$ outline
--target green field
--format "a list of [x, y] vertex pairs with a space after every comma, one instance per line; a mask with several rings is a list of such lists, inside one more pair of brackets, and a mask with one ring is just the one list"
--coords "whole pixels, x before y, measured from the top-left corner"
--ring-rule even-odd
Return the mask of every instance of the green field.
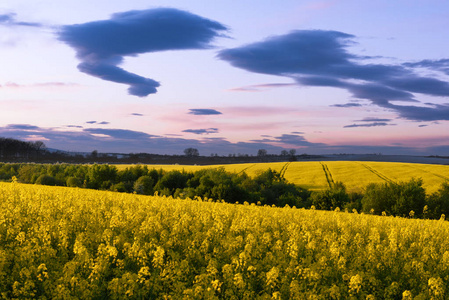
[[[168, 171], [175, 170], [196, 171], [205, 168], [213, 168], [222, 167], [231, 172], [245, 172], [251, 176], [269, 168], [282, 173], [287, 180], [304, 188], [312, 190], [321, 190], [326, 188], [334, 182], [340, 181], [344, 183], [349, 191], [360, 191], [370, 183], [378, 183], [407, 181], [413, 178], [423, 178], [423, 187], [430, 193], [435, 192], [443, 182], [449, 181], [449, 165], [439, 165], [406, 163], [351, 161], [311, 161], [309, 162], [256, 163], [203, 166], [171, 165], [147, 165], [151, 168], [161, 168]], [[132, 165], [118, 165], [118, 169], [123, 169]]]

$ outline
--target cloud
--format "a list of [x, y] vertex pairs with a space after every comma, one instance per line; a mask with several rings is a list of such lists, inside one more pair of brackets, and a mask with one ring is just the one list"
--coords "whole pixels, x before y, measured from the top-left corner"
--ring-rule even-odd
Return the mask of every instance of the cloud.
[[11, 124], [4, 127], [0, 127], [0, 136], [24, 140], [36, 139], [37, 136], [46, 143], [47, 147], [69, 151], [89, 152], [96, 149], [101, 152], [124, 153], [138, 153], [142, 152], [160, 154], [182, 154], [185, 148], [193, 147], [199, 149], [200, 153], [207, 155], [211, 153], [217, 153], [221, 155], [226, 155], [230, 153], [251, 153], [256, 154], [258, 149], [264, 148], [270, 151], [281, 151], [281, 147], [260, 143], [250, 143], [246, 142], [232, 143], [222, 138], [185, 139], [172, 135], [175, 137], [165, 137], [153, 135], [144, 132], [122, 129], [89, 128], [80, 131], [64, 130], [53, 128], [46, 128], [24, 124]]
[[[78, 84], [73, 83], [55, 82], [46, 82], [31, 84], [26, 84], [28, 85], [21, 84], [14, 82], [6, 82], [3, 86], [3, 87], [8, 88], [21, 88], [40, 87], [44, 88], [47, 87], [76, 87], [80, 85]], [[1, 84], [0, 87], [2, 87]]]
[[247, 92], [258, 92], [269, 89], [274, 88], [279, 88], [286, 87], [297, 86], [296, 84], [288, 83], [270, 83], [268, 84], [264, 84], [252, 85], [234, 88], [229, 89], [228, 91]]
[[357, 124], [348, 125], [344, 126], [344, 128], [348, 128], [363, 127], [371, 127], [388, 126], [394, 126], [397, 124], [389, 124], [386, 122], [372, 122], [374, 123]]
[[218, 133], [218, 128], [208, 128], [206, 129], [188, 129], [181, 131], [183, 132], [196, 134], [200, 135], [203, 134]]
[[155, 93], [160, 85], [157, 81], [127, 71], [119, 67], [125, 56], [135, 56], [139, 54], [171, 50], [202, 49], [209, 49], [214, 38], [219, 37], [221, 32], [228, 30], [225, 26], [219, 23], [185, 11], [169, 8], [159, 8], [137, 11], [137, 10], [113, 14], [110, 19], [79, 24], [63, 26], [58, 33], [59, 40], [64, 42], [76, 50], [78, 59], [82, 62], [77, 66], [80, 71], [95, 77], [105, 80], [129, 85], [128, 94], [143, 97]]
[[449, 75], [449, 59], [432, 60], [428, 59], [416, 62], [411, 63], [411, 62], [402, 64], [404, 65], [404, 66], [412, 68], [418, 67], [419, 68], [424, 68], [442, 71], [443, 72]]
[[214, 109], [188, 109], [191, 111], [187, 114], [200, 115], [217, 115], [222, 114], [222, 113]]
[[143, 116], [145, 115], [138, 113], [131, 113], [132, 116], [140, 116], [138, 117]]
[[370, 146], [342, 145], [336, 146], [310, 142], [300, 135], [290, 135], [286, 134], [262, 141], [242, 142], [232, 143], [223, 138], [215, 138], [187, 139], [179, 137], [165, 137], [153, 135], [144, 132], [122, 129], [114, 129], [92, 128], [80, 130], [77, 128], [64, 130], [60, 128], [45, 128], [27, 124], [10, 124], [0, 128], [0, 136], [24, 140], [42, 140], [50, 148], [69, 151], [88, 152], [95, 150], [112, 153], [138, 153], [142, 152], [160, 154], [182, 154], [184, 149], [191, 147], [197, 148], [202, 155], [208, 155], [213, 152], [222, 155], [227, 155], [231, 153], [243, 153], [256, 155], [259, 149], [265, 149], [270, 153], [277, 153], [286, 148], [300, 148], [304, 153], [315, 154], [344, 153], [358, 153], [362, 154], [371, 153], [423, 155], [448, 155], [449, 145], [445, 145], [443, 138], [434, 138], [427, 141], [418, 140], [419, 144], [436, 145], [431, 147], [421, 148], [409, 147], [401, 145], [397, 146], [382, 146], [374, 145]]
[[16, 21], [16, 14], [14, 13], [9, 13], [7, 14], [1, 14], [0, 17], [0, 25], [9, 26], [21, 26], [36, 27], [40, 27], [43, 25], [42, 24], [30, 22], [24, 22]]
[[302, 133], [299, 133], [295, 134], [283, 134], [280, 136], [275, 137], [271, 138], [265, 138], [261, 140], [252, 140], [252, 142], [269, 143], [279, 144], [280, 143], [286, 146], [301, 147], [307, 147], [322, 146], [325, 144], [317, 143], [313, 143], [306, 140], [302, 135]]
[[364, 122], [366, 123], [358, 124], [353, 124], [344, 126], [344, 128], [348, 128], [365, 127], [370, 127], [389, 126], [394, 126], [397, 124], [393, 124], [387, 123], [392, 121], [391, 119], [383, 118], [367, 117], [360, 120], [355, 120], [355, 122]]
[[[333, 87], [347, 90], [354, 98], [367, 100], [376, 105], [397, 112], [400, 117], [414, 121], [449, 120], [448, 105], [434, 104], [425, 107], [418, 105], [414, 106], [396, 105], [391, 101], [400, 101], [420, 104], [416, 94], [428, 96], [449, 97], [449, 83], [439, 78], [419, 75], [419, 68], [429, 68], [437, 72], [448, 74], [449, 66], [449, 59], [433, 60], [424, 60], [420, 62], [400, 64], [375, 64], [367, 62], [374, 57], [355, 55], [347, 48], [355, 43], [356, 36], [338, 31], [314, 30], [297, 30], [284, 35], [274, 36], [258, 42], [235, 48], [222, 50], [216, 55], [220, 59], [228, 62], [233, 66], [252, 72], [280, 76], [290, 78], [299, 86]], [[334, 107], [356, 107], [361, 105], [357, 103], [335, 104]]]
[[360, 120], [356, 120], [356, 122], [388, 122], [392, 121], [391, 119], [381, 118], [368, 117]]
[[351, 107], [359, 107], [363, 106], [363, 105], [359, 103], [349, 102], [351, 103], [341, 104], [335, 104], [330, 106], [333, 107], [340, 107], [344, 108]]
[[83, 130], [85, 131], [83, 132], [87, 132], [91, 134], [97, 134], [116, 139], [126, 140], [141, 139], [147, 139], [153, 137], [157, 137], [154, 135], [152, 135], [142, 132], [135, 131], [122, 129], [115, 129], [93, 128], [88, 128]]
[[86, 121], [87, 124], [92, 124], [105, 125], [110, 124], [110, 122], [104, 121], [100, 121], [102, 122], [91, 120], [93, 121]]
[[24, 130], [35, 130], [39, 128], [39, 127], [33, 125], [25, 124], [10, 124], [6, 126], [6, 129]]

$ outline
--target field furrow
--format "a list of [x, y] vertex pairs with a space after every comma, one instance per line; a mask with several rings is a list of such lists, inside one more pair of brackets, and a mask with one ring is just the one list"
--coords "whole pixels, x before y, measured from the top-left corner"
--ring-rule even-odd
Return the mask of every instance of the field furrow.
[[393, 183], [393, 180], [392, 180], [383, 174], [369, 166], [365, 164], [361, 164], [362, 166], [366, 168], [371, 172], [380, 178], [387, 182], [392, 183]]
[[285, 177], [285, 174], [288, 168], [288, 167], [291, 163], [292, 162], [287, 162], [282, 168], [280, 172], [280, 176], [283, 177]]
[[320, 162], [321, 165], [325, 175], [327, 182], [329, 186], [329, 188], [332, 188], [335, 183], [332, 177], [332, 175], [327, 166], [327, 165]]

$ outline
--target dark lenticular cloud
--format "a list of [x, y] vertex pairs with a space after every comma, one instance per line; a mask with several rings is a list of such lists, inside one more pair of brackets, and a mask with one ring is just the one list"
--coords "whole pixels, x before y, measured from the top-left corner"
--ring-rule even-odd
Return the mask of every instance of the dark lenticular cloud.
[[214, 109], [188, 109], [190, 110], [189, 114], [198, 115], [217, 115], [222, 114], [222, 113]]
[[[332, 87], [344, 89], [351, 93], [354, 98], [367, 100], [375, 105], [395, 111], [403, 118], [416, 121], [449, 120], [449, 105], [431, 104], [426, 107], [420, 106], [404, 106], [391, 103], [391, 101], [419, 102], [415, 94], [428, 96], [449, 97], [449, 83], [441, 79], [430, 77], [425, 77], [418, 75], [418, 68], [427, 68], [439, 72], [449, 74], [449, 59], [433, 60], [424, 60], [420, 62], [399, 65], [379, 64], [374, 64], [366, 62], [370, 57], [359, 56], [348, 51], [348, 46], [354, 43], [355, 36], [341, 32], [320, 30], [298, 30], [285, 35], [275, 36], [262, 41], [236, 48], [223, 50], [218, 53], [218, 57], [234, 66], [251, 72], [288, 77], [294, 80], [300, 86], [311, 86]], [[337, 107], [355, 107], [361, 105], [356, 103], [333, 105]]]
[[206, 49], [211, 48], [210, 44], [214, 38], [220, 36], [220, 32], [228, 30], [225, 26], [219, 23], [185, 11], [169, 8], [152, 9], [126, 12], [113, 14], [110, 19], [79, 24], [63, 26], [59, 32], [59, 39], [75, 49], [78, 57], [81, 61], [77, 68], [82, 72], [105, 80], [129, 85], [129, 94], [141, 97], [157, 92], [157, 88], [161, 85], [155, 80], [131, 73], [119, 67], [125, 56], [135, 56], [139, 54], [159, 51], [193, 49]]

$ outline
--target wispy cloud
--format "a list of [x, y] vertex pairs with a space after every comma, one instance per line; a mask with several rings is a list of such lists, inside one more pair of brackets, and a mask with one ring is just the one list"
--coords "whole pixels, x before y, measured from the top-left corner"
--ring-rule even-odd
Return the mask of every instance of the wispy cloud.
[[[427, 106], [399, 105], [392, 103], [396, 101], [419, 103], [414, 94], [443, 97], [449, 96], [449, 83], [441, 79], [427, 76], [420, 76], [415, 68], [425, 67], [437, 71], [447, 73], [449, 60], [445, 59], [436, 61], [426, 60], [416, 63], [400, 64], [374, 64], [366, 62], [373, 57], [355, 55], [348, 51], [348, 47], [354, 44], [356, 37], [350, 34], [336, 31], [316, 30], [298, 30], [287, 34], [268, 38], [262, 41], [236, 48], [223, 50], [218, 53], [218, 57], [234, 66], [251, 72], [281, 76], [290, 78], [301, 86], [333, 87], [344, 89], [351, 93], [354, 98], [367, 100], [375, 105], [395, 111], [403, 118], [416, 121], [449, 120], [449, 105], [443, 104], [428, 104]], [[333, 106], [342, 107], [354, 107], [360, 105], [350, 103]]]
[[26, 130], [24, 131], [32, 130], [36, 130], [40, 128], [37, 126], [26, 124], [10, 124], [6, 126], [7, 131], [8, 130], [12, 129], [15, 130]]
[[93, 121], [86, 121], [85, 123], [89, 124], [93, 124], [104, 125], [110, 124], [110, 122], [104, 121], [97, 121], [91, 120]]
[[367, 117], [360, 120], [356, 120], [353, 122], [363, 122], [358, 124], [357, 123], [349, 125], [344, 126], [344, 128], [348, 128], [365, 127], [376, 127], [391, 126], [395, 126], [398, 124], [387, 123], [392, 121], [392, 119], [382, 118], [371, 117]]
[[188, 129], [181, 131], [183, 132], [196, 134], [200, 135], [204, 134], [219, 133], [218, 128], [208, 128], [206, 129]]
[[138, 117], [145, 116], [143, 114], [139, 113], [131, 113], [132, 116], [140, 116]]
[[362, 107], [363, 105], [359, 103], [353, 102], [348, 102], [350, 103], [342, 104], [335, 104], [330, 106], [335, 107], [340, 107], [344, 108], [353, 107]]
[[386, 122], [373, 122], [373, 123], [355, 124], [348, 125], [344, 126], [344, 128], [348, 128], [363, 127], [371, 127], [388, 126], [394, 126], [397, 124], [390, 124]]
[[43, 24], [31, 22], [16, 21], [16, 14], [14, 13], [9, 13], [7, 14], [0, 14], [0, 25], [7, 26], [18, 26], [37, 27], [41, 27], [42, 25]]
[[87, 128], [83, 131], [93, 134], [99, 134], [116, 139], [126, 140], [141, 139], [147, 139], [152, 137], [156, 137], [155, 135], [151, 135], [143, 132], [133, 131], [134, 130], [116, 129], [115, 129], [93, 128]]
[[214, 109], [188, 109], [191, 111], [187, 114], [198, 115], [218, 115], [222, 114], [221, 112]]
[[294, 133], [290, 134], [282, 134], [281, 136], [271, 137], [267, 137], [263, 139], [259, 140], [252, 140], [252, 142], [257, 142], [275, 144], [283, 144], [284, 146], [293, 147], [319, 147], [324, 146], [324, 144], [318, 143], [314, 143], [307, 141], [304, 137], [302, 133]]
[[392, 121], [391, 119], [381, 118], [369, 117], [365, 117], [367, 118], [364, 118], [360, 120], [356, 120], [356, 122], [388, 122]]
[[77, 87], [81, 85], [75, 83], [55, 82], [46, 82], [30, 84], [22, 84], [14, 82], [7, 82], [2, 85], [0, 85], [0, 87], [7, 88], [12, 88], [16, 89], [25, 88], [46, 88], [50, 87], [50, 88], [54, 87], [56, 88], [73, 87]]
[[234, 88], [229, 89], [228, 91], [243, 92], [258, 92], [263, 91], [274, 88], [281, 88], [286, 87], [297, 86], [297, 84], [289, 83], [268, 83], [270, 84], [266, 84], [252, 85]]
[[185, 11], [169, 8], [159, 8], [137, 11], [137, 10], [113, 14], [110, 19], [79, 24], [63, 26], [58, 34], [59, 38], [77, 51], [77, 58], [81, 60], [78, 69], [82, 72], [105, 80], [129, 85], [129, 94], [142, 97], [155, 93], [160, 85], [157, 81], [127, 71], [119, 67], [125, 56], [134, 56], [144, 53], [172, 50], [199, 49], [209, 49], [214, 38], [220, 36], [220, 32], [227, 31], [226, 27], [219, 23]]

